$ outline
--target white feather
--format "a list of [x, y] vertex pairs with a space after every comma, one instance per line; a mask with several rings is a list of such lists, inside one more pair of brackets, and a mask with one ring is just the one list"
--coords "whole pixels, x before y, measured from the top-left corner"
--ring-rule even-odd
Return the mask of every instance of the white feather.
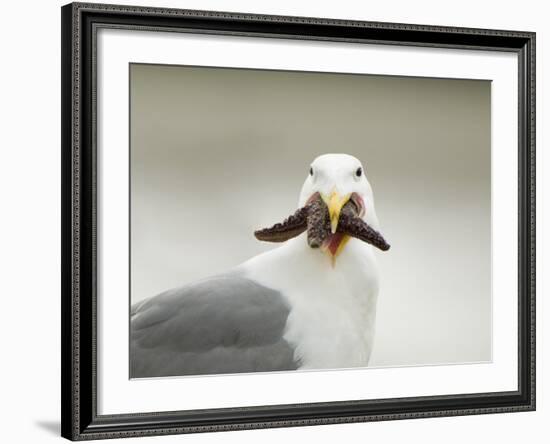
[[330, 259], [320, 251], [309, 248], [303, 234], [278, 248], [253, 258], [243, 264], [242, 269], [246, 276], [262, 284], [281, 291], [291, 307], [284, 338], [296, 348], [295, 357], [301, 364], [300, 368], [335, 368], [367, 366], [372, 347], [378, 289], [378, 272], [372, 247], [354, 239], [349, 241], [333, 267]]

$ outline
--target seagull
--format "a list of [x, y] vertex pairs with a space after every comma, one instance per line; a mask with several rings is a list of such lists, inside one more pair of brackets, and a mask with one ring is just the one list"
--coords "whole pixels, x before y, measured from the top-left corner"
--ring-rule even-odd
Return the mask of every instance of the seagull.
[[130, 377], [134, 378], [323, 369], [367, 367], [373, 345], [377, 299], [379, 288], [379, 274], [374, 248], [386, 251], [389, 246], [379, 232], [379, 223], [375, 209], [372, 189], [360, 160], [346, 154], [323, 154], [312, 162], [299, 196], [298, 210], [283, 222], [254, 233], [258, 240], [281, 243], [278, 247], [251, 258], [227, 272], [172, 289], [134, 304], [131, 308], [130, 343]]

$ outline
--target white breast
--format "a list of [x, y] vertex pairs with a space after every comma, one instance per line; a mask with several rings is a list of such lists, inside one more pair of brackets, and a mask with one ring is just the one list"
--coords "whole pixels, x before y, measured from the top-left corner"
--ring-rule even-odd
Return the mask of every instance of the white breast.
[[286, 297], [291, 308], [285, 333], [285, 339], [296, 348], [295, 357], [304, 369], [360, 367], [367, 365], [372, 347], [378, 288], [378, 272], [372, 247], [354, 239], [349, 241], [333, 266], [326, 254], [308, 247], [301, 235], [281, 247], [258, 256], [243, 264], [243, 269], [248, 277], [262, 284], [278, 290]]

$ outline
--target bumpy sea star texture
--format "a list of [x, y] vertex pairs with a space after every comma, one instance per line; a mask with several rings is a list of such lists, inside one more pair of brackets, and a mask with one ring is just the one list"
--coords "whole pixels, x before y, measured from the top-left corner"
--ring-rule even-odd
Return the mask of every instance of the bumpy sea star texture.
[[[260, 229], [254, 233], [257, 240], [272, 242], [283, 242], [299, 235], [307, 230], [308, 243], [311, 248], [318, 248], [331, 236], [329, 211], [318, 192], [309, 203], [285, 219], [282, 223], [278, 223], [269, 228]], [[381, 234], [368, 225], [358, 214], [358, 209], [354, 201], [350, 199], [341, 210], [337, 231], [368, 243], [386, 252], [390, 247]]]

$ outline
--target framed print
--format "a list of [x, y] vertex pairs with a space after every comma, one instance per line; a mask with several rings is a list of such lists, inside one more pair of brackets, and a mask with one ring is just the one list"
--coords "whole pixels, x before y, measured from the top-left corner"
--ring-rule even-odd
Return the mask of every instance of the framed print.
[[75, 3], [62, 7], [62, 436], [75, 440], [535, 410], [535, 34], [523, 32]]

